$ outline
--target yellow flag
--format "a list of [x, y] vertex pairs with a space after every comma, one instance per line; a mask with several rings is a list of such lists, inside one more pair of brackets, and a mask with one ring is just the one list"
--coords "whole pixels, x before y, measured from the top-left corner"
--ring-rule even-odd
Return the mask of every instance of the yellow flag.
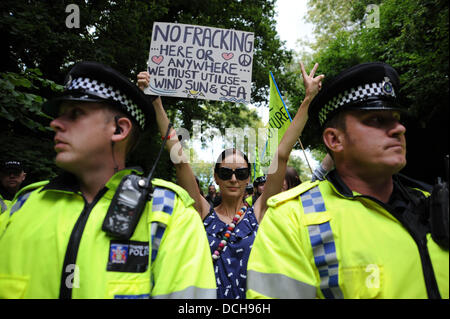
[[[269, 114], [269, 120], [266, 127], [277, 131], [278, 134], [273, 134], [273, 131], [269, 130], [268, 135], [268, 140], [266, 146], [265, 157], [272, 160], [274, 154], [285, 132], [289, 126], [292, 120], [285, 104], [279, 90], [271, 71], [269, 76], [270, 84]], [[274, 139], [277, 137], [276, 142]]]
[[253, 167], [252, 174], [252, 181], [253, 181], [258, 177], [263, 176], [264, 174], [261, 167], [260, 158], [258, 150], [258, 146], [256, 144], [255, 149], [255, 155], [256, 153], [255, 159], [255, 163]]

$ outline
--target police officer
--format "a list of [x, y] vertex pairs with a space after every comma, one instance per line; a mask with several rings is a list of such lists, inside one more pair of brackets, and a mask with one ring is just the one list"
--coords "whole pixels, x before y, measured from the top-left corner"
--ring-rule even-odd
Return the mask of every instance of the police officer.
[[[55, 132], [56, 165], [63, 169], [64, 173], [51, 181], [30, 185], [22, 190], [0, 226], [0, 298], [216, 298], [215, 280], [209, 248], [200, 217], [193, 207], [193, 201], [183, 189], [174, 184], [158, 179], [152, 179], [153, 191], [152, 201], [148, 200], [136, 225], [128, 237], [117, 236], [106, 226], [110, 220], [105, 220], [107, 215], [116, 221], [127, 220], [127, 216], [109, 215], [109, 208], [116, 212], [117, 199], [119, 195], [132, 203], [137, 194], [124, 186], [124, 192], [119, 192], [121, 181], [132, 174], [141, 175], [141, 171], [125, 167], [125, 157], [136, 143], [140, 131], [152, 124], [154, 116], [149, 101], [133, 83], [112, 68], [95, 62], [82, 62], [75, 65], [67, 76], [64, 93], [44, 106], [44, 111], [56, 118], [49, 124]], [[128, 213], [135, 216], [133, 211]]]
[[21, 162], [16, 160], [10, 160], [3, 162], [0, 171], [0, 213], [4, 212], [20, 188], [22, 184], [26, 177], [26, 173], [24, 171], [23, 166]]
[[255, 179], [253, 183], [254, 193], [253, 195], [246, 198], [245, 200], [250, 206], [254, 203], [256, 202], [256, 201], [263, 192], [264, 190], [265, 183], [267, 179], [265, 175], [263, 175], [256, 178]]
[[427, 185], [397, 174], [406, 164], [405, 128], [400, 122], [400, 114], [404, 106], [398, 104], [399, 77], [396, 71], [387, 64], [377, 62], [357, 65], [343, 72], [323, 87], [311, 104], [310, 116], [319, 120], [324, 142], [335, 163], [335, 169], [329, 173], [324, 181], [308, 182], [286, 192], [274, 196], [268, 200], [269, 208], [257, 234], [248, 264], [247, 298], [271, 297], [279, 298], [449, 298], [449, 261], [448, 246], [439, 246], [433, 238], [427, 218], [426, 208]]

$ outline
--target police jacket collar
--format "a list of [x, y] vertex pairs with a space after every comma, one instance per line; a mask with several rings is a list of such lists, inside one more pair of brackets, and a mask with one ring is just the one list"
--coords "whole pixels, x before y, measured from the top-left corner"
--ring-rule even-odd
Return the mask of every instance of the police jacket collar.
[[326, 179], [330, 182], [341, 195], [348, 197], [353, 197], [353, 193], [348, 187], [342, 180], [336, 170], [334, 169], [326, 175]]
[[[393, 174], [393, 180], [394, 186], [393, 193], [399, 190], [403, 190], [405, 186], [411, 188], [416, 188], [424, 190], [431, 193], [432, 186], [422, 182], [413, 179], [406, 176], [402, 174]], [[328, 173], [326, 177], [327, 179], [341, 195], [348, 197], [353, 197], [354, 195], [351, 189], [343, 182], [338, 173], [335, 169]]]
[[[41, 191], [50, 190], [61, 191], [65, 192], [78, 193], [80, 189], [79, 183], [75, 175], [65, 171], [53, 179], [45, 186], [43, 187]], [[110, 182], [117, 175], [123, 175], [125, 171], [129, 172], [133, 172], [139, 175], [143, 173], [142, 169], [139, 167], [130, 167], [122, 170], [117, 173], [111, 177]]]

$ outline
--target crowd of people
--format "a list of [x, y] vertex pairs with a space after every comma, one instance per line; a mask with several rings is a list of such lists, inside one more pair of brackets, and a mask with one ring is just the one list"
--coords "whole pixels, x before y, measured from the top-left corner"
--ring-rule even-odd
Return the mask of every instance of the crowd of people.
[[[399, 174], [406, 163], [405, 127], [400, 120], [406, 106], [399, 104], [399, 75], [390, 65], [378, 62], [360, 64], [341, 72], [337, 77], [322, 84], [325, 75], [316, 75], [317, 63], [308, 74], [300, 63], [305, 94], [296, 114], [278, 145], [269, 174], [251, 180], [252, 165], [242, 151], [234, 148], [222, 150], [214, 165], [214, 182], [204, 195], [165, 111], [161, 98], [143, 94], [150, 81], [148, 72], [138, 73], [137, 85], [112, 68], [96, 62], [80, 62], [69, 71], [63, 94], [45, 103], [42, 110], [54, 118], [50, 124], [55, 134], [56, 164], [64, 173], [49, 181], [34, 183], [19, 190], [25, 174], [19, 161], [9, 161], [2, 170], [2, 212], [0, 219], [0, 298], [174, 298], [178, 299], [311, 298], [449, 298], [448, 228], [447, 241], [437, 240], [430, 220], [434, 214], [429, 203], [434, 191], [428, 185]], [[176, 183], [159, 179], [126, 165], [126, 158], [138, 141], [143, 130], [152, 125], [157, 125], [167, 151], [175, 157]], [[328, 153], [309, 181], [301, 181], [298, 172], [287, 164], [291, 152], [309, 117], [315, 122]]]

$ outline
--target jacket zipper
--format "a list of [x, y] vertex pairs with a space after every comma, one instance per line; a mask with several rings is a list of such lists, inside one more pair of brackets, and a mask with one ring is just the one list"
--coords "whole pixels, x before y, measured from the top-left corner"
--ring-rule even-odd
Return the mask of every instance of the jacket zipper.
[[400, 221], [382, 202], [372, 197], [363, 195], [356, 196], [366, 198], [373, 201], [378, 204], [382, 207], [398, 220], [402, 225], [402, 226], [406, 228], [408, 232], [414, 240], [418, 248], [421, 261], [424, 279], [427, 291], [428, 299], [441, 299], [431, 260], [427, 247], [426, 236], [422, 238], [418, 238], [411, 230], [408, 226]]
[[72, 285], [67, 282], [70, 276], [76, 275], [76, 271], [74, 274], [72, 267], [67, 267], [71, 265], [76, 265], [76, 261], [80, 242], [82, 237], [83, 232], [87, 222], [90, 213], [102, 196], [106, 193], [107, 189], [105, 188], [98, 193], [90, 205], [87, 203], [84, 197], [83, 198], [85, 204], [83, 210], [78, 218], [76, 223], [72, 231], [66, 251], [65, 257], [63, 265], [60, 286], [60, 290], [59, 299], [72, 299]]

